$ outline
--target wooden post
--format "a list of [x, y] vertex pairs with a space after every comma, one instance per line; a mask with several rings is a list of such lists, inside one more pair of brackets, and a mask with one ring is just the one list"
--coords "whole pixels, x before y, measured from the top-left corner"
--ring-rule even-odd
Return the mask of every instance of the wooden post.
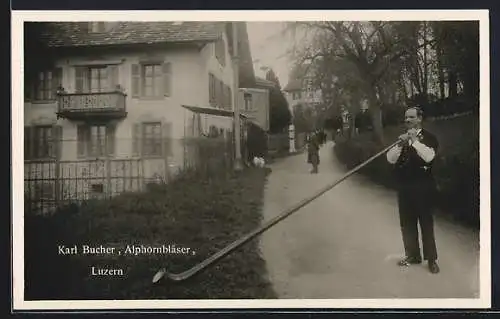
[[56, 207], [59, 207], [61, 194], [60, 193], [61, 187], [60, 178], [61, 180], [60, 167], [60, 160], [59, 156], [57, 156], [55, 162], [55, 193]]
[[54, 127], [55, 131], [55, 137], [56, 141], [55, 146], [56, 146], [55, 159], [55, 195], [56, 207], [59, 207], [61, 194], [60, 193], [61, 189], [61, 185], [60, 181], [61, 177], [60, 166], [60, 159], [62, 155], [62, 150], [63, 144], [62, 146], [63, 141], [62, 136], [62, 129], [59, 125]]
[[112, 197], [111, 177], [111, 159], [109, 154], [106, 154], [105, 160], [106, 178], [106, 182], [107, 196], [108, 198]]
[[232, 22], [233, 54], [233, 60], [232, 58], [234, 75], [233, 80], [233, 100], [235, 132], [235, 170], [241, 170], [242, 168], [241, 157], [242, 159], [241, 150], [240, 116], [239, 95], [239, 81], [238, 42], [238, 37], [237, 22]]

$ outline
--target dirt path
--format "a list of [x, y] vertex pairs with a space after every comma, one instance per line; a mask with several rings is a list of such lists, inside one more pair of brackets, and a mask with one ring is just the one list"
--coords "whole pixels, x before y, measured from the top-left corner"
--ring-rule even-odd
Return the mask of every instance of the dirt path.
[[[364, 177], [356, 175], [350, 178], [269, 230], [261, 236], [262, 253], [267, 262], [269, 274], [279, 298], [298, 298], [302, 299], [329, 298], [477, 298], [479, 289], [479, 234], [441, 219], [436, 219], [435, 229], [441, 273], [436, 275], [429, 273], [425, 264], [404, 269], [399, 268], [396, 263], [403, 253], [395, 192], [367, 181]], [[264, 215], [265, 220], [269, 219], [343, 175], [344, 170], [334, 157], [331, 142], [321, 149], [320, 175], [309, 174], [310, 167], [305, 162], [305, 154], [294, 156], [273, 164], [265, 194]]]

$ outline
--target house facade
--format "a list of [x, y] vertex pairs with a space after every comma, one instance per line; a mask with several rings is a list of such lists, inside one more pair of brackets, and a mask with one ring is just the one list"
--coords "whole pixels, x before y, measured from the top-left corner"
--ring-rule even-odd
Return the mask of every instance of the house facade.
[[323, 102], [321, 90], [317, 88], [313, 85], [314, 81], [312, 72], [309, 69], [307, 64], [301, 64], [303, 65], [298, 65], [293, 68], [290, 74], [288, 83], [283, 90], [291, 112], [293, 113], [295, 106], [299, 105], [308, 106], [314, 106]]
[[[149, 181], [159, 179], [166, 180], [183, 169], [192, 155], [185, 139], [215, 135], [230, 142], [233, 129], [233, 108], [232, 91], [234, 78], [232, 59], [232, 23], [212, 22], [81, 22], [47, 23], [33, 23], [26, 27], [25, 50], [24, 156], [25, 160], [25, 188], [30, 192], [39, 193], [34, 197], [84, 199], [96, 194], [112, 194], [140, 189]], [[253, 87], [253, 67], [245, 64], [250, 56], [245, 23], [237, 23], [240, 56], [247, 57], [239, 66], [242, 76], [238, 87]]]

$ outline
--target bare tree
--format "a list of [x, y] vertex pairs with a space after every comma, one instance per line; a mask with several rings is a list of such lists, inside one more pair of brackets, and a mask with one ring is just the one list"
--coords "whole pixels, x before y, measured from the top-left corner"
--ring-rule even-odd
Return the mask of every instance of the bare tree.
[[291, 28], [306, 30], [311, 40], [304, 46], [298, 55], [296, 50], [295, 55], [303, 62], [308, 60], [313, 61], [319, 58], [330, 57], [332, 61], [339, 61], [353, 66], [350, 75], [356, 79], [351, 79], [352, 84], [356, 83], [362, 91], [361, 95], [368, 100], [371, 111], [374, 131], [378, 141], [383, 143], [384, 139], [382, 127], [382, 119], [381, 108], [386, 95], [379, 85], [392, 64], [408, 53], [404, 45], [406, 39], [397, 36], [391, 23], [387, 22], [371, 21], [361, 22], [357, 21], [353, 22], [325, 21], [327, 22], [297, 22], [290, 24]]

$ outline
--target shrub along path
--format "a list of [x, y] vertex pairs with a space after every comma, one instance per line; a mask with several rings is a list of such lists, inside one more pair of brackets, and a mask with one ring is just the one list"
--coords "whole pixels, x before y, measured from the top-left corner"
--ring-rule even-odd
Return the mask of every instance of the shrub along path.
[[[438, 218], [436, 222], [436, 235], [439, 257], [442, 272], [436, 275], [430, 273], [424, 265], [401, 269], [395, 264], [403, 251], [395, 192], [389, 189], [375, 184], [360, 175], [354, 175], [263, 234], [261, 238], [261, 246], [273, 284], [280, 298], [426, 298], [477, 298], [479, 283], [478, 234], [469, 229]], [[310, 166], [306, 164], [306, 155], [290, 157], [272, 165], [272, 170], [266, 190], [264, 205], [264, 220], [267, 220], [317, 191], [341, 176], [345, 171], [343, 165], [337, 161], [332, 152], [333, 143], [329, 142], [320, 150], [321, 158], [320, 173], [316, 175], [309, 174]]]
[[[479, 182], [478, 178], [479, 156], [479, 122], [477, 116], [468, 114], [449, 119], [431, 120], [425, 121], [424, 127], [436, 135], [440, 144], [433, 172], [439, 189], [438, 204], [441, 209], [440, 214], [448, 218], [456, 220], [469, 226], [479, 228]], [[348, 168], [354, 167], [378, 151], [381, 147], [373, 142], [372, 135], [368, 133], [356, 136], [349, 140], [338, 140], [334, 150], [336, 157]], [[383, 157], [379, 157], [371, 164], [363, 168], [360, 172], [372, 179], [375, 183], [392, 187], [394, 182], [392, 168]], [[394, 142], [404, 129], [401, 124], [401, 127], [393, 126], [385, 128], [386, 143]]]

